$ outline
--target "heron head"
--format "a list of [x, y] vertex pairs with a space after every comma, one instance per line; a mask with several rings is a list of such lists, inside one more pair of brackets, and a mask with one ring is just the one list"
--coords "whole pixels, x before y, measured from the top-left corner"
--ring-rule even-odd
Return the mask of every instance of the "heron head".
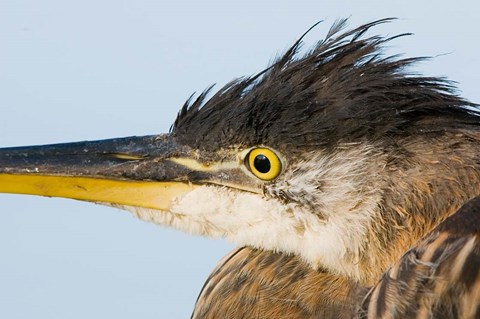
[[[266, 70], [254, 76], [232, 81], [207, 100], [209, 90], [184, 105], [169, 133], [161, 135], [31, 147], [0, 149], [0, 192], [21, 193], [72, 198], [116, 206], [130, 211], [140, 218], [195, 234], [225, 238], [237, 244], [298, 255], [313, 267], [322, 267], [361, 281], [372, 281], [409, 245], [459, 204], [448, 197], [435, 201], [449, 190], [447, 180], [469, 175], [472, 190], [462, 188], [459, 201], [478, 191], [479, 175], [468, 168], [473, 158], [463, 158], [459, 174], [449, 174], [448, 165], [455, 162], [455, 156], [471, 147], [466, 141], [475, 134], [467, 130], [478, 126], [478, 114], [466, 107], [474, 105], [457, 96], [450, 82], [440, 79], [415, 75], [408, 72], [410, 65], [417, 60], [382, 56], [382, 47], [390, 38], [364, 35], [371, 27], [390, 20], [384, 19], [344, 32], [345, 21], [340, 21], [332, 27], [326, 39], [304, 55], [299, 54], [301, 39]], [[395, 242], [400, 247], [382, 252]], [[448, 151], [453, 143], [456, 151]]]

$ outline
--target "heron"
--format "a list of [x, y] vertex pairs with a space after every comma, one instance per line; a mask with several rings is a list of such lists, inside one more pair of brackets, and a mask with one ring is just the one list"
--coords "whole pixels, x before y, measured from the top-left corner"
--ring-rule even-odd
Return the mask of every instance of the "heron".
[[480, 318], [480, 218], [480, 119], [477, 105], [461, 97], [452, 82], [442, 78], [424, 76], [411, 71], [412, 65], [421, 59], [384, 55], [384, 45], [397, 37], [367, 36], [371, 27], [393, 20], [389, 17], [346, 30], [346, 19], [333, 24], [325, 38], [306, 53], [300, 53], [303, 36], [265, 70], [255, 75], [234, 80], [209, 97], [210, 88], [183, 105], [169, 133], [148, 136], [0, 149], [0, 192], [69, 198], [112, 206], [129, 211], [138, 218], [198, 235], [226, 239], [239, 247], [221, 260], [208, 278], [199, 295], [191, 318]]

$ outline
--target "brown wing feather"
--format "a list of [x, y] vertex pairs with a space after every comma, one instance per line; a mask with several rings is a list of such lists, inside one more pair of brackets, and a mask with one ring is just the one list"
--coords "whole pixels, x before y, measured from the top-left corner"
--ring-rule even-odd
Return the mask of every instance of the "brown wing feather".
[[364, 303], [364, 318], [455, 318], [459, 319], [480, 318], [480, 196], [464, 205], [459, 211], [447, 219], [404, 255], [389, 271], [385, 273], [381, 281], [368, 293]]
[[207, 280], [199, 296], [192, 318], [236, 318], [293, 318], [336, 318], [341, 319], [352, 317], [356, 307], [367, 290], [343, 277], [330, 274], [322, 270], [315, 270], [297, 257], [244, 247], [233, 252], [222, 260]]

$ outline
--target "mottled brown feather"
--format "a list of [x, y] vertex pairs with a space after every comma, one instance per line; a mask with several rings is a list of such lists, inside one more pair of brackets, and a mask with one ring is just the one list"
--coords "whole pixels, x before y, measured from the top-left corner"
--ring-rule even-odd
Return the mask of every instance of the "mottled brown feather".
[[192, 318], [233, 318], [237, 319], [244, 318], [335, 318], [342, 319], [347, 314], [351, 317], [354, 313], [367, 289], [354, 282], [343, 277], [331, 274], [321, 269], [316, 271], [296, 256], [270, 252], [247, 247], [243, 247], [233, 252], [220, 263], [207, 280], [200, 294]]

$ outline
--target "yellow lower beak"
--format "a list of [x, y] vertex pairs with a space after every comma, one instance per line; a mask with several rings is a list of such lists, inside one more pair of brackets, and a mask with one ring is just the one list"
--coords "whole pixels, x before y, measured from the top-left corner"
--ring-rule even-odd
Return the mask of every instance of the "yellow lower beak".
[[107, 203], [116, 205], [141, 207], [168, 211], [171, 205], [172, 200], [192, 190], [195, 186], [179, 182], [130, 181], [126, 180], [111, 180], [96, 178], [64, 176], [0, 174], [0, 193], [26, 194], [53, 197], [61, 197], [93, 202]]

